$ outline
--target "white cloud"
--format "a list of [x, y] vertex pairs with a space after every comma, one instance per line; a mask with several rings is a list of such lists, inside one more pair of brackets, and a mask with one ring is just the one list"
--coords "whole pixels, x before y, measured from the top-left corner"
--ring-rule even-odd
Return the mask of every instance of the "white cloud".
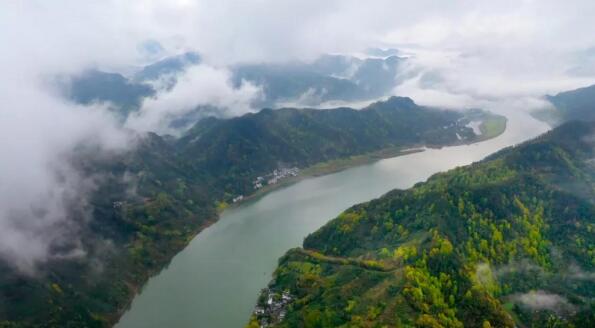
[[512, 298], [513, 300], [534, 310], [549, 310], [557, 312], [561, 312], [566, 311], [573, 308], [571, 304], [562, 296], [555, 294], [549, 293], [545, 291], [541, 290], [537, 290], [522, 294], [514, 295]]
[[196, 110], [198, 106], [210, 105], [217, 107], [223, 116], [234, 116], [251, 111], [250, 103], [259, 96], [260, 91], [257, 87], [245, 82], [238, 88], [233, 88], [229, 71], [205, 65], [198, 65], [190, 68], [178, 76], [176, 85], [170, 89], [161, 89], [154, 98], [147, 98], [144, 102], [140, 111], [131, 115], [126, 122], [126, 127], [139, 131], [152, 131], [164, 134], [176, 135], [180, 131], [171, 127], [171, 123], [177, 118]]
[[[8, 258], [11, 264], [28, 273], [34, 272], [36, 262], [57, 256], [62, 257], [69, 254], [62, 252], [50, 252], [51, 247], [66, 241], [76, 246], [78, 239], [76, 232], [85, 219], [84, 197], [93, 187], [92, 178], [81, 176], [72, 166], [70, 161], [74, 147], [96, 147], [101, 150], [118, 151], [126, 148], [129, 144], [127, 135], [117, 128], [115, 123], [103, 108], [93, 107], [82, 107], [71, 105], [27, 85], [14, 89], [2, 84], [0, 88], [0, 150], [3, 155], [0, 164], [0, 257]], [[68, 215], [68, 209], [76, 209], [75, 215]]]

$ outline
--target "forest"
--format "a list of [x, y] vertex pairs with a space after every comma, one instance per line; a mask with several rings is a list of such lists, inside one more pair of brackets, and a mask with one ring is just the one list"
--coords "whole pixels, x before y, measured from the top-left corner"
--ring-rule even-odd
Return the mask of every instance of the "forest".
[[[436, 175], [408, 190], [394, 190], [378, 199], [352, 207], [306, 238], [302, 248], [291, 250], [282, 258], [268, 289], [291, 295], [292, 301], [281, 311], [253, 315], [248, 326], [307, 327], [595, 327], [595, 233], [595, 168], [593, 160], [595, 156], [595, 123], [571, 122], [518, 146], [505, 149], [477, 163]], [[267, 308], [262, 296], [258, 306]]]

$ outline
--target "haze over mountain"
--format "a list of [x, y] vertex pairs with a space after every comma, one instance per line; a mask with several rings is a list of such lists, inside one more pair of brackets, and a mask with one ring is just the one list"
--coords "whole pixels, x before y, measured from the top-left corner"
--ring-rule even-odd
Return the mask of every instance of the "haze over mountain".
[[275, 107], [281, 104], [294, 104], [310, 106], [315, 106], [325, 102], [334, 101], [350, 102], [375, 99], [389, 94], [397, 85], [401, 73], [399, 69], [403, 64], [404, 59], [396, 56], [377, 57], [361, 59], [353, 56], [337, 55], [324, 55], [309, 63], [296, 62], [285, 64], [264, 64], [238, 65], [233, 69], [234, 73], [233, 80], [235, 85], [239, 85], [243, 81], [249, 81], [262, 88], [263, 95], [262, 99], [253, 105], [261, 107]]
[[[311, 62], [291, 62], [280, 64], [238, 64], [231, 68], [231, 82], [234, 90], [239, 90], [248, 82], [258, 89], [260, 94], [251, 100], [250, 107], [255, 109], [267, 107], [274, 108], [290, 104], [300, 106], [317, 106], [330, 101], [346, 103], [356, 101], [373, 100], [390, 94], [399, 81], [399, 69], [404, 59], [395, 56], [359, 58], [345, 55], [324, 55]], [[63, 88], [66, 97], [79, 104], [106, 103], [114, 112], [125, 120], [131, 113], [139, 111], [146, 98], [159, 98], [157, 92], [171, 92], [176, 86], [179, 75], [187, 74], [187, 70], [200, 63], [200, 56], [194, 52], [188, 52], [184, 54], [165, 58], [139, 69], [128, 78], [118, 73], [109, 73], [96, 70], [91, 70], [70, 78]], [[178, 113], [177, 116], [191, 116], [195, 120], [208, 115], [229, 116], [224, 107], [216, 110], [206, 104], [196, 104], [196, 109], [190, 109], [185, 113]], [[196, 88], [194, 92], [201, 93]], [[155, 130], [160, 127], [151, 127]]]
[[549, 95], [545, 97], [553, 106], [553, 108], [541, 110], [535, 113], [536, 116], [554, 125], [560, 124], [564, 122], [574, 120], [591, 121], [595, 120], [595, 85], [584, 87], [573, 90], [561, 92], [553, 96]]

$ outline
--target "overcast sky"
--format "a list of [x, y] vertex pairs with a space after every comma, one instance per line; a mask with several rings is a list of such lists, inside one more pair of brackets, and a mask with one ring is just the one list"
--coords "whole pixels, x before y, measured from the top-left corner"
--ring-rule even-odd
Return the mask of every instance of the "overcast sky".
[[311, 59], [324, 52], [355, 53], [372, 46], [395, 47], [412, 56], [409, 69], [413, 72], [421, 72], [395, 90], [396, 94], [412, 96], [419, 103], [454, 107], [478, 105], [488, 101], [514, 97], [535, 97], [593, 83], [595, 74], [595, 1], [571, 1], [452, 1], [336, 0], [301, 0], [297, 1], [261, 0], [230, 1], [212, 0], [96, 0], [40, 0], [0, 1], [0, 72], [0, 218], [0, 255], [12, 259], [22, 270], [32, 270], [36, 262], [47, 258], [47, 245], [67, 232], [71, 223], [64, 216], [66, 194], [79, 190], [86, 182], [65, 161], [76, 145], [93, 143], [107, 150], [130, 148], [129, 137], [99, 105], [87, 108], [69, 103], [58, 95], [52, 81], [55, 76], [76, 73], [88, 68], [123, 71], [157, 59], [142, 48], [148, 41], [163, 45], [163, 56], [189, 50], [199, 51], [206, 63], [182, 76], [179, 87], [146, 103], [144, 109], [148, 114], [130, 123], [128, 127], [142, 130], [158, 119], [154, 114], [165, 109], [174, 111], [206, 103], [224, 104], [241, 110], [232, 113], [239, 114], [258, 91], [251, 86], [232, 91], [226, 66], [240, 62], [261, 62]]

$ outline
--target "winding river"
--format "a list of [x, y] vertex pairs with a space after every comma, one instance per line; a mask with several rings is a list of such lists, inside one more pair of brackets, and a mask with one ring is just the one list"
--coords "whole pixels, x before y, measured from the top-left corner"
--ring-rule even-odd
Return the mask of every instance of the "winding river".
[[471, 145], [430, 149], [423, 152], [388, 159], [325, 176], [308, 179], [271, 193], [259, 199], [224, 212], [220, 220], [197, 235], [185, 249], [174, 257], [169, 266], [149, 281], [116, 326], [120, 328], [206, 327], [212, 328], [242, 327], [247, 323], [260, 289], [267, 285], [279, 258], [290, 248], [300, 246], [305, 236], [314, 231], [352, 205], [375, 198], [394, 188], [407, 188], [435, 173], [477, 161], [500, 149], [531, 138], [547, 130], [547, 126], [520, 112], [504, 112], [509, 119], [507, 131], [497, 138]]

